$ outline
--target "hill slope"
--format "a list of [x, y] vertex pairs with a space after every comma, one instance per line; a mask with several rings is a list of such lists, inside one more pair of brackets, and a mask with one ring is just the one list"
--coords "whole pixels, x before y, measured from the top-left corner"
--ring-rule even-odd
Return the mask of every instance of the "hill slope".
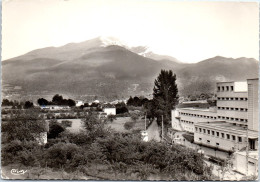
[[[258, 61], [253, 59], [243, 58], [236, 59], [220, 57], [216, 57], [199, 62], [195, 64], [186, 64], [178, 61], [173, 58], [154, 54], [150, 54], [151, 56], [143, 56], [133, 52], [125, 46], [119, 46], [120, 44], [114, 43], [110, 45], [108, 42], [104, 43], [99, 37], [85, 42], [68, 44], [61, 47], [52, 47], [35, 50], [24, 55], [2, 62], [3, 85], [8, 84], [12, 86], [21, 86], [21, 90], [16, 91], [25, 96], [32, 95], [36, 97], [48, 95], [57, 93], [64, 94], [76, 99], [85, 99], [90, 95], [97, 95], [102, 101], [102, 98], [107, 99], [124, 98], [133, 95], [150, 95], [152, 91], [154, 80], [162, 69], [170, 69], [177, 74], [178, 85], [181, 95], [185, 95], [205, 93], [209, 93], [214, 91], [215, 83], [219, 81], [245, 80], [248, 78], [253, 78], [258, 77]], [[10, 88], [8, 92], [10, 95]]]

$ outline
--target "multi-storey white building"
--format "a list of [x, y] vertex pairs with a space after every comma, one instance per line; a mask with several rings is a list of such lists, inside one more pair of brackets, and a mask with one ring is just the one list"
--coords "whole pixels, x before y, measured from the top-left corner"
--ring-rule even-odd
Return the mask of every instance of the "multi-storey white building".
[[258, 79], [250, 79], [245, 82], [223, 82], [217, 83], [217, 109], [215, 110], [211, 108], [209, 109], [180, 108], [172, 111], [172, 126], [174, 130], [185, 131], [194, 133], [194, 142], [202, 145], [227, 151], [236, 151], [245, 148], [247, 139], [248, 137], [249, 147], [251, 149], [257, 149], [258, 133]]
[[172, 125], [173, 129], [180, 131], [185, 131], [189, 132], [194, 133], [194, 124], [200, 122], [216, 121], [217, 120], [216, 109], [215, 107], [207, 109], [191, 108], [179, 108], [175, 110], [172, 110]]

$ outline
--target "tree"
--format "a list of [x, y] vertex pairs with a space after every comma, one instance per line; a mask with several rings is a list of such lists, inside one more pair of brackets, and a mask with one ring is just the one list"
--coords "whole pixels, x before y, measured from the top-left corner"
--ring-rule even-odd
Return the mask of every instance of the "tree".
[[56, 94], [56, 96], [55, 94], [52, 100], [52, 102], [58, 105], [61, 105], [59, 104], [63, 101], [63, 97], [60, 95]]
[[165, 123], [164, 121], [166, 127], [169, 127], [170, 123], [170, 118], [171, 110], [174, 109], [176, 104], [177, 104], [178, 98], [178, 90], [176, 82], [176, 76], [170, 69], [169, 71], [165, 70], [161, 70], [161, 71], [154, 83], [153, 96], [154, 104], [155, 104], [157, 120], [160, 121], [159, 117], [160, 119], [163, 114]]
[[32, 108], [33, 107], [33, 103], [29, 101], [26, 101], [24, 105], [24, 108], [27, 109]]
[[36, 139], [40, 134], [42, 132], [46, 132], [47, 130], [47, 124], [40, 116], [40, 115], [39, 111], [35, 110], [26, 110], [22, 112], [19, 112], [11, 116], [11, 120], [2, 124], [2, 132], [4, 133], [2, 137], [6, 139], [7, 142], [9, 142], [16, 139], [22, 141], [26, 140], [28, 141], [33, 140], [31, 141], [36, 141]]
[[68, 99], [68, 106], [70, 106], [71, 107], [76, 105], [75, 101], [71, 99]]
[[51, 122], [50, 123], [48, 137], [48, 139], [52, 139], [53, 137], [53, 139], [58, 137], [61, 132], [65, 131], [64, 127], [59, 123], [55, 121], [53, 121]]
[[13, 106], [15, 104], [13, 102], [8, 100], [9, 99], [3, 99], [2, 104], [2, 106]]
[[41, 99], [37, 99], [39, 100], [37, 101], [40, 106], [45, 106], [49, 104], [48, 100], [47, 100], [43, 98], [39, 98]]

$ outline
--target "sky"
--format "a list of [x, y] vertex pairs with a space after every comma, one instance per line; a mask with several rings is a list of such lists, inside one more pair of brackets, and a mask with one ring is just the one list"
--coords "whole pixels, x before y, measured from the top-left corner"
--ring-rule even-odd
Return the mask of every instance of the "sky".
[[2, 60], [4, 60], [21, 55], [36, 49], [52, 46], [61, 46], [71, 42], [82, 42], [100, 36], [111, 36], [119, 39], [131, 46], [148, 46], [154, 53], [172, 56], [183, 62], [192, 63], [198, 62], [211, 57], [220, 56], [237, 58], [244, 57], [259, 59], [259, 12], [258, 3], [254, 2], [236, 2], [192, 1], [150, 0], [3, 0], [2, 7]]

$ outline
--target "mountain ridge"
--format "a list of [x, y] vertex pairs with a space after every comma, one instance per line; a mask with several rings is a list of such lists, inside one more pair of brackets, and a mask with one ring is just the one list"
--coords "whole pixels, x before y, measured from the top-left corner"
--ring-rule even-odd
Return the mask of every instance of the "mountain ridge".
[[[128, 46], [113, 45], [109, 45], [108, 41], [105, 47], [99, 38], [78, 43], [74, 43], [59, 47], [51, 47], [35, 50], [20, 56], [2, 62], [3, 83], [22, 87], [19, 95], [32, 95], [36, 93], [41, 96], [53, 93], [57, 93], [69, 95], [76, 98], [80, 98], [84, 95], [97, 95], [103, 98], [111, 99], [116, 98], [125, 98], [136, 95], [142, 95], [144, 96], [151, 95], [154, 81], [161, 69], [171, 69], [177, 76], [177, 81], [180, 94], [184, 96], [203, 93], [214, 93], [215, 83], [219, 81], [245, 80], [248, 78], [253, 78], [258, 77], [258, 61], [252, 58], [227, 58], [218, 56], [201, 61], [197, 63], [190, 64], [181, 62], [174, 58], [162, 55], [142, 56], [144, 55], [137, 54], [148, 49], [141, 46], [133, 52]], [[153, 56], [159, 58], [150, 58]]]

